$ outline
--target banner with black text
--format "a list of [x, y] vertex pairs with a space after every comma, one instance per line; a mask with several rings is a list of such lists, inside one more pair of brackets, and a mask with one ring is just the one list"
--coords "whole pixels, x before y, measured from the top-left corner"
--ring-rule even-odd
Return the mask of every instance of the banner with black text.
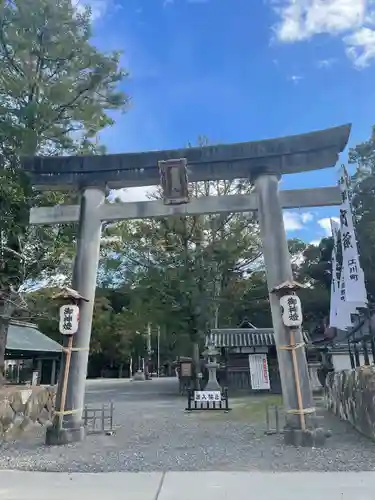
[[339, 184], [341, 193], [342, 201], [340, 209], [340, 227], [342, 255], [342, 273], [343, 277], [341, 285], [341, 290], [345, 297], [345, 302], [352, 305], [353, 314], [357, 308], [367, 307], [367, 295], [363, 270], [360, 266], [358, 249], [355, 232], [351, 203], [351, 197], [350, 182], [348, 174], [344, 166], [341, 167]]
[[331, 290], [330, 307], [330, 327], [332, 327], [344, 330], [352, 326], [351, 315], [351, 311], [345, 303], [345, 282], [343, 269], [338, 258], [338, 254], [340, 239], [340, 227], [339, 223], [331, 219], [331, 227], [333, 239], [332, 262]]

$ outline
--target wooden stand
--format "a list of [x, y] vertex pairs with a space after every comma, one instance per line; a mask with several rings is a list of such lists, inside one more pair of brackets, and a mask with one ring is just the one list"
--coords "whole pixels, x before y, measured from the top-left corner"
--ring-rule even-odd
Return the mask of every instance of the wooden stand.
[[295, 342], [293, 328], [290, 331], [290, 339], [292, 359], [294, 375], [295, 383], [296, 387], [297, 397], [298, 410], [300, 418], [301, 429], [304, 430], [306, 429], [306, 425], [305, 416], [303, 409], [303, 403], [300, 382], [298, 368], [297, 358], [295, 348]]
[[73, 342], [73, 335], [69, 335], [68, 344], [67, 348], [65, 349], [66, 355], [65, 367], [63, 380], [62, 387], [61, 399], [59, 413], [59, 418], [58, 420], [59, 424], [59, 428], [63, 428], [63, 420], [65, 408], [66, 399], [68, 382], [70, 366], [72, 350]]

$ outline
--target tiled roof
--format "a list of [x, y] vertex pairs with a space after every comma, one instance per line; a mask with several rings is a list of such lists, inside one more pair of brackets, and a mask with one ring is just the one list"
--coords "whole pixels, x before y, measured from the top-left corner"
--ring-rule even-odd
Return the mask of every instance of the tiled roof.
[[256, 329], [242, 329], [238, 328], [236, 329], [212, 329], [210, 337], [206, 337], [206, 346], [210, 339], [214, 343], [215, 347], [250, 347], [275, 346], [275, 340], [272, 328]]
[[9, 326], [7, 338], [6, 351], [24, 351], [58, 353], [62, 352], [62, 346], [39, 331], [36, 325], [19, 321], [14, 321], [12, 320]]

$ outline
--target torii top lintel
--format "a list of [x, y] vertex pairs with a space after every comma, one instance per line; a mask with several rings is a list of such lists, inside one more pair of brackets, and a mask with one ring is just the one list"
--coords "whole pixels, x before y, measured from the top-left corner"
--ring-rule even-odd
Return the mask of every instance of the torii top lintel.
[[30, 175], [32, 184], [38, 189], [51, 190], [67, 190], [87, 186], [105, 185], [111, 189], [127, 187], [156, 185], [160, 183], [158, 165], [158, 161], [171, 159], [186, 158], [189, 181], [219, 180], [241, 178], [250, 178], [263, 169], [270, 170], [281, 175], [326, 168], [334, 166], [338, 159], [338, 155], [345, 149], [350, 135], [351, 124], [303, 134], [259, 141], [169, 150], [89, 156], [47, 157], [24, 158], [22, 162], [23, 169]]

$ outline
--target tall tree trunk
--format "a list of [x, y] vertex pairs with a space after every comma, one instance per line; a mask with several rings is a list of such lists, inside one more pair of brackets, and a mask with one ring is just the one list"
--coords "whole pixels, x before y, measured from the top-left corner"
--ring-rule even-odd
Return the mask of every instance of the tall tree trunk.
[[2, 318], [0, 318], [0, 387], [4, 385], [5, 381], [5, 352], [9, 322], [5, 320]]
[[5, 381], [5, 358], [7, 339], [10, 320], [14, 308], [12, 306], [5, 293], [4, 292], [0, 298], [0, 387], [4, 385]]

